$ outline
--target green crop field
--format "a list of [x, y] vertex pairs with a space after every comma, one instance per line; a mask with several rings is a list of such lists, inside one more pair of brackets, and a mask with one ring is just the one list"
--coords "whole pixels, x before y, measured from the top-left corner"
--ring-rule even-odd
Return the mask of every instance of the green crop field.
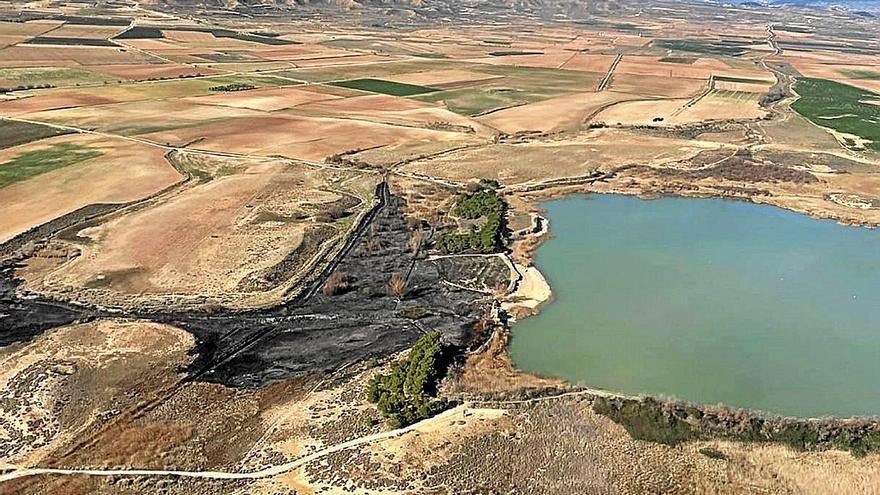
[[[803, 78], [798, 80], [795, 89], [801, 97], [791, 105], [793, 109], [817, 125], [860, 137], [870, 141], [866, 145], [870, 150], [880, 151], [880, 106], [866, 102], [872, 100], [880, 102], [880, 95], [848, 85], [824, 79]], [[857, 147], [855, 143], [847, 141], [848, 147]]]
[[86, 146], [74, 143], [58, 143], [45, 148], [21, 153], [10, 161], [0, 164], [0, 188], [61, 168], [76, 164], [101, 155], [100, 151], [90, 149]]
[[760, 84], [768, 84], [774, 81], [756, 79], [735, 77], [723, 76], [716, 76], [713, 78], [717, 81], [737, 83]]
[[725, 56], [736, 57], [744, 55], [748, 52], [747, 48], [733, 44], [727, 44], [708, 41], [659, 39], [653, 42], [653, 47], [681, 52], [699, 53], [709, 55]]
[[472, 116], [484, 113], [489, 111], [537, 101], [543, 99], [530, 93], [514, 89], [493, 87], [471, 87], [437, 92], [417, 97], [419, 101], [434, 103], [444, 102], [446, 106], [450, 111], [467, 116]]
[[839, 71], [843, 76], [854, 79], [869, 80], [880, 80], [880, 71], [867, 70], [861, 69], [843, 69]]
[[530, 55], [542, 55], [544, 52], [534, 51], [508, 50], [503, 50], [501, 51], [497, 51], [489, 52], [489, 55], [495, 57], [515, 56]]
[[0, 149], [7, 148], [50, 137], [69, 133], [70, 132], [46, 126], [35, 124], [21, 122], [5, 121], [0, 121]]
[[86, 46], [99, 47], [118, 47], [120, 46], [106, 39], [90, 38], [62, 37], [39, 36], [30, 39], [26, 41], [27, 44], [44, 45]]
[[542, 68], [487, 65], [479, 68], [480, 72], [502, 77], [478, 85], [441, 91], [414, 97], [420, 101], [437, 103], [442, 101], [450, 111], [463, 115], [472, 116], [507, 107], [536, 102], [557, 96], [567, 95], [590, 88], [594, 88], [603, 75], [599, 73]]
[[56, 68], [36, 67], [34, 68], [12, 68], [0, 69], [0, 87], [13, 88], [17, 87], [46, 85], [59, 86], [93, 83], [102, 83], [111, 79], [100, 74], [78, 69], [68, 68]]
[[394, 96], [410, 96], [429, 93], [437, 91], [437, 89], [428, 87], [394, 82], [378, 79], [367, 78], [365, 79], [356, 79], [331, 83], [332, 85], [346, 88], [391, 95]]

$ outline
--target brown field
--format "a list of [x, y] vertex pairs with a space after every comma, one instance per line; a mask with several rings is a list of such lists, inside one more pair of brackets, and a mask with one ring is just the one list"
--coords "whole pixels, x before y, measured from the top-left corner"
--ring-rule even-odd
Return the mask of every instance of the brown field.
[[5, 35], [0, 35], [0, 49], [19, 43], [27, 39], [26, 37]]
[[693, 105], [675, 114], [669, 116], [668, 123], [679, 124], [717, 120], [759, 119], [768, 113], [758, 105], [759, 94], [743, 92], [732, 93], [713, 91]]
[[640, 95], [646, 97], [684, 98], [694, 96], [708, 87], [708, 81], [700, 79], [690, 79], [624, 74], [615, 73], [610, 84], [609, 90], [625, 93]]
[[596, 122], [603, 122], [609, 125], [642, 125], [659, 124], [664, 121], [657, 121], [653, 119], [666, 119], [685, 105], [690, 100], [686, 99], [651, 99], [653, 100], [625, 101], [611, 106], [600, 112], [592, 120]]
[[108, 47], [87, 47], [22, 45], [5, 48], [0, 51], [0, 67], [24, 67], [40, 65], [51, 66], [98, 65], [146, 63], [155, 58], [133, 51], [122, 51], [116, 48]]
[[68, 108], [115, 103], [119, 100], [77, 91], [59, 91], [51, 94], [41, 94], [37, 96], [26, 97], [0, 102], [0, 114], [11, 116], [62, 108]]
[[616, 57], [612, 55], [596, 55], [577, 53], [566, 61], [560, 68], [568, 70], [574, 70], [591, 72], [606, 73]]
[[767, 93], [772, 85], [771, 83], [766, 84], [744, 83], [740, 82], [718, 81], [716, 80], [714, 85], [716, 89], [720, 90], [753, 93], [762, 94]]
[[719, 149], [719, 144], [675, 139], [653, 137], [612, 129], [602, 129], [557, 142], [514, 144], [498, 144], [448, 153], [433, 159], [417, 160], [402, 167], [402, 171], [432, 176], [459, 182], [466, 182], [475, 177], [492, 178], [512, 186], [570, 177], [584, 176], [600, 169], [604, 170], [628, 164], [664, 163], [686, 159], [708, 149]]
[[30, 37], [37, 36], [45, 33], [62, 25], [63, 23], [59, 21], [42, 20], [40, 21], [33, 21], [21, 23], [0, 22], [0, 35], [4, 35]]
[[207, 122], [242, 117], [257, 116], [261, 113], [244, 108], [221, 107], [214, 105], [199, 105], [188, 101], [168, 99], [145, 102], [123, 102], [111, 104], [58, 109], [27, 114], [27, 118], [41, 121], [111, 132], [124, 135], [133, 135], [165, 129], [192, 126], [198, 126]]
[[385, 95], [367, 95], [350, 97], [342, 99], [328, 99], [302, 105], [296, 108], [297, 112], [307, 115], [324, 116], [410, 127], [428, 127], [440, 129], [455, 125], [457, 129], [449, 128], [449, 130], [461, 132], [474, 132], [478, 135], [486, 137], [492, 135], [492, 131], [479, 122], [433, 105], [412, 100]]
[[[541, 55], [518, 55], [482, 58], [475, 61], [495, 65], [507, 65], [527, 67], [546, 68], [550, 68], [554, 69], [563, 68], [577, 54], [566, 50], [534, 50], [545, 52]], [[518, 47], [497, 47], [488, 51], [499, 51], [516, 50], [531, 51], [530, 48]]]
[[[543, 101], [501, 110], [476, 119], [503, 132], [511, 133], [527, 130], [551, 132], [576, 129], [582, 126], [586, 120], [607, 106], [618, 102], [637, 98], [637, 96], [609, 91], [580, 93], [547, 99]], [[566, 112], [560, 112], [559, 108], [565, 108]]]
[[400, 59], [394, 57], [375, 55], [351, 55], [325, 56], [311, 56], [290, 58], [286, 60], [298, 68], [319, 67], [342, 66], [364, 64], [392, 62]]
[[78, 38], [85, 39], [108, 39], [128, 28], [124, 26], [98, 26], [65, 24], [59, 28], [52, 31], [51, 36], [56, 37]]
[[54, 170], [0, 189], [0, 204], [4, 204], [4, 214], [0, 223], [0, 243], [28, 229], [90, 204], [101, 203], [122, 203], [137, 200], [155, 193], [181, 180], [181, 175], [164, 159], [164, 150], [129, 142], [74, 135], [56, 137], [0, 151], [0, 163], [6, 162], [22, 152], [41, 149], [51, 144], [73, 142], [82, 144], [103, 152], [101, 156], [73, 165]]
[[198, 141], [194, 148], [213, 151], [227, 151], [250, 155], [271, 156], [278, 155], [299, 159], [321, 161], [331, 155], [346, 151], [407, 142], [459, 139], [459, 132], [438, 131], [339, 118], [307, 117], [288, 115], [273, 115], [275, 116], [243, 118], [191, 128], [147, 134], [142, 137], [158, 142], [170, 142], [178, 145]]
[[[839, 63], [839, 61], [825, 61], [819, 62], [807, 61], [801, 58], [793, 60], [793, 65], [804, 75], [808, 77], [817, 78], [828, 79], [860, 88], [866, 90], [880, 93], [880, 80], [872, 79], [859, 79], [848, 77], [843, 71], [851, 70], [856, 71], [876, 72], [878, 65], [860, 64], [855, 61], [848, 63]], [[876, 64], [880, 64], [880, 57], [878, 57]]]
[[185, 98], [192, 103], [243, 108], [265, 111], [274, 111], [320, 101], [337, 99], [340, 97], [293, 87], [288, 88], [275, 88], [228, 93], [197, 97]]
[[180, 64], [145, 64], [141, 65], [120, 65], [90, 66], [89, 70], [95, 72], [122, 79], [139, 81], [151, 79], [174, 78], [184, 75], [188, 76], [197, 75], [212, 75], [224, 73], [222, 71], [210, 68], [202, 67], [195, 68], [191, 66]]
[[[322, 171], [280, 162], [266, 162], [242, 167], [241, 161], [231, 161], [214, 179], [181, 192], [154, 206], [81, 231], [78, 235], [91, 241], [79, 246], [83, 254], [37, 282], [36, 269], [29, 276], [30, 282], [58, 292], [93, 290], [104, 298], [143, 297], [204, 297], [230, 304], [252, 292], [261, 297], [262, 293], [277, 287], [251, 288], [253, 282], [259, 287], [259, 274], [277, 264], [302, 243], [309, 242], [324, 245], [345, 232], [347, 223], [327, 223], [319, 232], [313, 218], [315, 205], [330, 203], [341, 198], [335, 178]], [[306, 253], [312, 253], [298, 260], [302, 269], [310, 266], [316, 253], [310, 243]], [[362, 190], [357, 181], [373, 182], [371, 177], [355, 178], [356, 192]], [[304, 274], [299, 272], [283, 283], [290, 284]]]
[[749, 70], [734, 68], [716, 59], [700, 58], [691, 64], [672, 63], [660, 62], [658, 57], [625, 55], [618, 65], [615, 72], [620, 74], [624, 74], [692, 79], [703, 79], [708, 80], [710, 76], [725, 76], [766, 80], [770, 81], [774, 79], [771, 73], [757, 69]]

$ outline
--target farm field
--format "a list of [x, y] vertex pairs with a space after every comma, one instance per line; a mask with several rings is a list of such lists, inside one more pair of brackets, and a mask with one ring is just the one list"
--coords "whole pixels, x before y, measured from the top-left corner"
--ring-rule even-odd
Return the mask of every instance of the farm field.
[[136, 144], [98, 138], [69, 135], [48, 138], [0, 150], [0, 170], [3, 170], [4, 185], [0, 190], [0, 197], [6, 213], [0, 226], [0, 239], [6, 240], [31, 228], [78, 209], [96, 203], [123, 203], [137, 200], [160, 191], [181, 180], [180, 174], [165, 160], [163, 151]]
[[796, 87], [801, 97], [791, 107], [815, 124], [833, 130], [837, 138], [847, 147], [880, 151], [880, 94], [871, 92], [836, 82], [819, 79], [800, 79]]
[[[869, 494], [880, 481], [880, 421], [872, 417], [789, 418], [720, 404], [685, 403], [655, 387], [656, 397], [593, 389], [598, 383], [526, 374], [522, 355], [508, 354], [519, 330], [566, 305], [587, 308], [616, 340], [623, 322], [598, 313], [618, 304], [635, 332], [666, 328], [672, 358], [655, 355], [640, 365], [647, 379], [679, 373], [690, 389], [720, 382], [770, 405], [761, 366], [785, 353], [749, 347], [735, 328], [722, 340], [698, 324], [688, 331], [653, 320], [689, 321], [715, 314], [685, 298], [649, 319], [654, 302], [682, 293], [677, 286], [626, 297], [624, 286], [672, 262], [677, 281], [718, 290], [719, 316], [740, 316], [760, 338], [776, 329], [737, 304], [739, 291], [766, 289], [766, 296], [741, 300], [806, 315], [813, 306], [779, 308], [790, 289], [806, 290], [824, 305], [814, 342], [862, 357], [865, 369], [877, 366], [867, 347], [839, 337], [833, 322], [859, 319], [876, 291], [867, 266], [848, 270], [859, 283], [812, 286], [800, 274], [870, 258], [880, 208], [880, 17], [865, 7], [655, 0], [630, 2], [420, 0], [273, 2], [50, 2], [0, 4], [0, 395], [0, 494], [47, 495], [516, 494]], [[590, 262], [608, 269], [604, 286], [581, 276], [572, 283], [545, 270], [544, 252], [567, 241], [569, 223], [594, 244]], [[816, 240], [805, 234], [784, 253], [762, 243], [777, 220], [851, 234], [864, 259], [824, 238], [841, 256], [812, 263]], [[786, 394], [812, 390], [797, 400], [847, 412], [834, 393], [810, 384], [835, 382], [840, 369], [809, 370], [808, 362]], [[606, 356], [608, 342], [566, 350], [539, 330], [530, 336], [551, 363], [585, 370], [591, 352]], [[687, 273], [711, 274], [742, 251], [762, 262], [781, 256], [792, 263], [768, 263], [760, 284], [732, 275], [689, 282]], [[708, 378], [687, 370], [711, 368], [697, 351], [712, 344], [723, 357], [750, 350], [755, 365]], [[676, 243], [697, 224], [713, 230], [693, 259]], [[775, 222], [747, 222], [729, 229], [709, 215], [742, 210]], [[626, 375], [634, 363], [617, 361], [607, 373]], [[575, 325], [586, 316], [570, 310], [562, 318]], [[687, 215], [664, 207], [687, 201]], [[666, 228], [649, 221], [661, 209]], [[568, 223], [553, 216], [574, 207]], [[575, 242], [565, 253], [587, 253]]]

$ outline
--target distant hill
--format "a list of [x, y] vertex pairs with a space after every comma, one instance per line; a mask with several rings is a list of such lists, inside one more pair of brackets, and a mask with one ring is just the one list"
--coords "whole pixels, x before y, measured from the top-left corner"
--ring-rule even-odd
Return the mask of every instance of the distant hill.
[[880, 13], [880, 3], [876, 0], [735, 0], [731, 2], [722, 2], [737, 4], [744, 6], [784, 6], [817, 7], [825, 8], [834, 7], [843, 7], [851, 11], [856, 11]]

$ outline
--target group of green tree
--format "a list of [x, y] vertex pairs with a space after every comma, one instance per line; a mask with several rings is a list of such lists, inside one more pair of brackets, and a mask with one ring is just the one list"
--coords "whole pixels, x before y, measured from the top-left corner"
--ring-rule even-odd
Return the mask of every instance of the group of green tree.
[[503, 228], [504, 203], [496, 191], [497, 182], [483, 179], [475, 191], [462, 195], [456, 203], [452, 213], [459, 217], [470, 221], [485, 217], [485, 221], [480, 228], [474, 225], [463, 231], [448, 233], [441, 238], [438, 243], [439, 250], [445, 253], [454, 254], [470, 251], [481, 253], [490, 253], [495, 251], [499, 244]]
[[443, 349], [438, 331], [421, 336], [407, 356], [393, 364], [389, 373], [376, 375], [367, 384], [367, 397], [370, 402], [375, 403], [392, 428], [399, 428], [419, 421], [435, 414], [446, 407], [446, 402], [435, 397], [437, 383], [445, 369], [445, 363], [443, 359]]
[[246, 91], [256, 89], [256, 86], [250, 84], [244, 83], [234, 83], [230, 84], [210, 87], [208, 91], [219, 92], [227, 92]]

